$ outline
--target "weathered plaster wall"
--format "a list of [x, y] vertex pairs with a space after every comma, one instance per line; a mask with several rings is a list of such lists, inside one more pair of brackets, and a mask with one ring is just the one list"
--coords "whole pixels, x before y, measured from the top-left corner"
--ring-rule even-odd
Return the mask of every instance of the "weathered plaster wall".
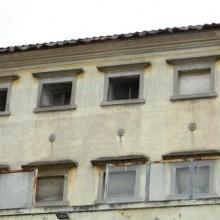
[[[102, 211], [94, 212], [70, 213], [69, 215], [70, 219], [75, 220], [89, 220], [93, 219], [98, 220], [139, 220], [143, 219], [156, 220], [190, 220], [188, 219], [197, 220], [215, 220], [219, 219], [220, 215], [219, 205], [207, 206], [202, 206], [182, 207], [160, 208], [132, 210], [128, 210]], [[9, 216], [1, 217], [1, 219], [14, 220], [14, 219], [19, 220], [57, 220], [55, 213], [51, 214], [28, 215], [16, 216]]]
[[[111, 56], [103, 58], [99, 57], [92, 59], [55, 62], [40, 65], [36, 64], [25, 66], [5, 68], [0, 69], [0, 74], [4, 72], [11, 72], [19, 75], [20, 79], [13, 82], [11, 99], [10, 104], [11, 116], [0, 117], [0, 163], [9, 165], [14, 168], [19, 168], [22, 164], [39, 160], [73, 159], [78, 161], [79, 165], [72, 175], [74, 179], [70, 180], [68, 188], [69, 192], [68, 196], [71, 205], [80, 205], [93, 204], [96, 198], [97, 178], [94, 170], [89, 161], [102, 156], [113, 156], [133, 154], [145, 154], [152, 160], [161, 160], [161, 155], [172, 151], [210, 149], [219, 149], [220, 141], [220, 126], [218, 118], [220, 117], [220, 98], [191, 100], [175, 102], [170, 102], [173, 86], [173, 66], [167, 64], [165, 59], [220, 54], [220, 46], [189, 49], [175, 50], [138, 54]], [[103, 98], [104, 74], [95, 69], [97, 65], [104, 65], [144, 61], [151, 61], [151, 67], [145, 69], [144, 76], [144, 94], [146, 104], [101, 107], [100, 104]], [[77, 76], [76, 100], [77, 110], [43, 113], [34, 113], [33, 111], [36, 106], [39, 80], [33, 77], [31, 73], [68, 69], [83, 68], [85, 72]], [[142, 219], [144, 215], [146, 219], [158, 220], [167, 219], [219, 219], [210, 217], [210, 213], [216, 213], [215, 217], [220, 215], [217, 206], [203, 206], [199, 207], [143, 210], [139, 212], [131, 211], [131, 217], [123, 215], [119, 212], [106, 212], [73, 214], [73, 219]], [[215, 63], [216, 81], [216, 92], [220, 95], [220, 61]], [[192, 134], [188, 129], [189, 122], [196, 122], [199, 128]], [[125, 128], [125, 134], [120, 141], [116, 133], [119, 128]], [[56, 141], [52, 144], [47, 140], [51, 133], [56, 135]], [[41, 215], [40, 219], [55, 219], [54, 215], [45, 218]], [[29, 217], [27, 219], [39, 219], [38, 216]], [[20, 52], [17, 57], [24, 55]], [[13, 219], [13, 217], [6, 217], [6, 219]]]

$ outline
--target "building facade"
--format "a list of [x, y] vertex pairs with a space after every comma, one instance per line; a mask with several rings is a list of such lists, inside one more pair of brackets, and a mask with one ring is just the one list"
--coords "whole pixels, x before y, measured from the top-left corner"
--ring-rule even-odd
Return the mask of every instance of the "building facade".
[[203, 219], [216, 220], [220, 218], [220, 175], [220, 125], [219, 121], [220, 111], [220, 25], [213, 24], [184, 28], [177, 28], [113, 36], [5, 48], [0, 48], [0, 153], [0, 218], [10, 220], [28, 219], [39, 220], [71, 219], [76, 220], [135, 220], [139, 219], [160, 220], [176, 220]]

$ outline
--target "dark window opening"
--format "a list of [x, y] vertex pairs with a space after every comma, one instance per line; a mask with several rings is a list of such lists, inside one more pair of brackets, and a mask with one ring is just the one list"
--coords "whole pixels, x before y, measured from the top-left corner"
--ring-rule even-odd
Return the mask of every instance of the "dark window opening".
[[121, 77], [109, 78], [108, 98], [108, 101], [117, 100], [121, 100], [138, 99], [139, 97], [139, 85], [140, 81], [139, 76], [134, 76], [130, 77]]
[[64, 83], [54, 83], [44, 84], [42, 89], [42, 93], [40, 102], [40, 106], [46, 107], [49, 106], [58, 106], [69, 105], [71, 101], [72, 86], [72, 82], [68, 82]]
[[4, 112], [6, 109], [7, 95], [7, 89], [0, 89], [0, 112]]
[[62, 176], [55, 176], [51, 177], [39, 177], [37, 180], [37, 184], [36, 201], [39, 202], [44, 202], [59, 201], [63, 201], [64, 182], [64, 177]]

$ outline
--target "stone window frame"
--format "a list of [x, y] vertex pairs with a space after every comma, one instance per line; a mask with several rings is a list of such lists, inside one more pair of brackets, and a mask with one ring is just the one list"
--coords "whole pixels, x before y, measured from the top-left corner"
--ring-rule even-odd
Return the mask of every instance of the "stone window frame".
[[[69, 205], [69, 202], [67, 198], [68, 192], [68, 169], [60, 170], [52, 170], [52, 168], [49, 170], [43, 171], [45, 170], [41, 170], [41, 168], [39, 168], [36, 182], [36, 190], [34, 198], [34, 205], [38, 207], [43, 206], [54, 206], [65, 205]], [[64, 177], [64, 181], [63, 196], [63, 200], [61, 201], [53, 201], [39, 202], [36, 200], [37, 190], [37, 182], [38, 178], [45, 177], [47, 178], [52, 177], [60, 177], [60, 176]]]
[[7, 93], [6, 104], [5, 111], [0, 111], [0, 116], [10, 116], [11, 114], [10, 108], [10, 104], [12, 89], [12, 85], [13, 81], [19, 79], [19, 76], [17, 75], [2, 75], [4, 76], [0, 76], [0, 90], [3, 89], [7, 89]]
[[[170, 194], [168, 197], [169, 200], [179, 200], [186, 199], [184, 200], [198, 199], [209, 198], [213, 198], [217, 197], [215, 192], [214, 191], [214, 164], [213, 160], [210, 160], [196, 161], [192, 159], [189, 161], [174, 163], [171, 169], [172, 169], [171, 174], [171, 179], [172, 177], [171, 184]], [[194, 193], [193, 190], [193, 168], [196, 166], [208, 166], [209, 168], [209, 192], [207, 193]], [[176, 191], [176, 170], [179, 168], [189, 168], [190, 181], [190, 185], [189, 194], [177, 194]]]
[[[143, 62], [141, 63], [133, 63], [116, 65], [102, 66], [98, 66], [97, 69], [101, 72], [105, 73], [104, 80], [104, 84], [103, 101], [101, 102], [101, 106], [124, 105], [122, 104], [143, 104], [145, 103], [144, 92], [144, 70], [151, 65], [150, 62]], [[136, 99], [116, 100], [114, 100], [108, 101], [108, 97], [109, 81], [113, 78], [128, 77], [131, 76], [139, 76], [139, 97]]]
[[[39, 85], [38, 92], [37, 105], [34, 110], [35, 113], [44, 112], [58, 111], [69, 110], [73, 110], [77, 108], [77, 105], [75, 104], [76, 92], [76, 75], [83, 72], [83, 70], [81, 69], [74, 69], [70, 70], [63, 70], [48, 72], [33, 73], [33, 76], [39, 79], [40, 80]], [[72, 82], [72, 90], [70, 103], [69, 105], [55, 106], [45, 106], [47, 107], [40, 106], [41, 98], [43, 87], [44, 84], [57, 83], [64, 83], [66, 82]]]
[[[172, 101], [196, 99], [205, 98], [213, 98], [217, 97], [217, 94], [215, 90], [215, 63], [220, 57], [219, 55], [214, 55], [212, 56], [199, 57], [187, 58], [175, 59], [167, 60], [167, 63], [172, 65], [174, 66], [173, 83], [173, 94], [170, 99]], [[208, 69], [206, 68], [210, 69], [210, 79], [211, 87], [209, 92], [198, 94], [191, 94], [183, 95], [179, 94], [179, 80], [181, 71], [192, 71], [202, 69]]]

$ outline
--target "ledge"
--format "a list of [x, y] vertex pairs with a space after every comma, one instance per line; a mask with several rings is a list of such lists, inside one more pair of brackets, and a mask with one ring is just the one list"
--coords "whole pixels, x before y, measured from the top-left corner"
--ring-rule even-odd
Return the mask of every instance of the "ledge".
[[59, 77], [65, 77], [74, 76], [76, 74], [83, 73], [83, 69], [79, 68], [80, 69], [63, 70], [56, 71], [44, 72], [33, 73], [32, 75], [37, 78], [44, 78]]
[[203, 157], [213, 157], [220, 156], [220, 151], [216, 150], [203, 150], [199, 151], [189, 151], [177, 152], [173, 152], [166, 154], [162, 155], [162, 159], [165, 160], [182, 159], [195, 158], [199, 159]]
[[5, 112], [0, 112], [0, 117], [3, 116], [10, 116], [11, 112], [9, 111], [3, 111]]
[[143, 104], [145, 103], [145, 99], [141, 98], [143, 99], [135, 99], [123, 100], [107, 101], [103, 101], [100, 105], [104, 107], [105, 106], [121, 105], [137, 104]]
[[91, 164], [94, 166], [102, 166], [107, 164], [108, 163], [121, 163], [138, 162], [144, 163], [146, 162], [150, 159], [149, 158], [143, 155], [126, 155], [128, 156], [111, 157], [102, 157], [92, 160], [91, 159]]
[[45, 107], [37, 107], [34, 109], [34, 113], [48, 112], [59, 111], [71, 110], [75, 110], [77, 107], [77, 105], [67, 105], [63, 106], [59, 106]]
[[195, 99], [210, 98], [216, 98], [218, 96], [216, 92], [212, 92], [204, 94], [200, 94], [184, 95], [174, 95], [169, 99], [172, 101], [177, 101], [184, 100]]
[[166, 60], [167, 64], [176, 65], [186, 64], [193, 63], [210, 62], [214, 62], [219, 59], [220, 59], [220, 55], [218, 54], [216, 55], [205, 56], [199, 57], [184, 58], [174, 59], [170, 59]]
[[111, 72], [116, 70], [117, 71], [122, 71], [133, 70], [144, 69], [150, 66], [152, 64], [149, 62], [142, 62], [140, 63], [133, 63], [123, 64], [115, 65], [101, 66], [97, 66], [97, 69], [101, 72]]
[[55, 201], [57, 202], [54, 201], [52, 202], [36, 202], [34, 205], [34, 207], [49, 207], [64, 206], [68, 206], [69, 205], [69, 201]]
[[55, 214], [59, 212], [75, 213], [79, 213], [86, 212], [87, 214], [93, 212], [97, 212], [121, 210], [131, 210], [135, 209], [136, 210], [157, 208], [160, 209], [162, 208], [177, 207], [203, 206], [218, 205], [220, 204], [220, 198], [211, 198], [213, 199], [209, 199], [187, 200], [173, 201], [169, 201], [141, 202], [137, 203], [105, 204], [96, 204], [76, 206], [65, 206], [43, 207], [36, 207], [24, 209], [16, 209], [0, 210], [0, 216], [21, 216], [38, 215]]
[[78, 162], [71, 160], [60, 160], [58, 161], [38, 161], [29, 163], [21, 166], [23, 169], [40, 168], [50, 167], [57, 166], [55, 167], [60, 166], [64, 166], [68, 168], [75, 167], [79, 166], [78, 165]]
[[11, 170], [9, 169], [11, 168], [7, 165], [5, 165], [1, 164], [0, 167], [0, 172], [2, 172], [3, 170], [3, 172]]
[[3, 75], [0, 74], [0, 81], [3, 80], [3, 81], [5, 80], [8, 81], [6, 80], [10, 81], [13, 81], [19, 79], [19, 76], [15, 74], [11, 74]]

